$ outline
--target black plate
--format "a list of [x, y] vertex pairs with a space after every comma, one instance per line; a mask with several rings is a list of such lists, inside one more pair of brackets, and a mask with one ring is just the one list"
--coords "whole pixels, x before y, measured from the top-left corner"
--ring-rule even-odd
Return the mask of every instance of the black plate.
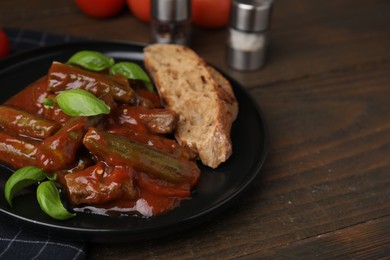
[[[233, 154], [230, 159], [215, 170], [207, 167], [201, 167], [202, 173], [200, 182], [191, 199], [183, 202], [181, 206], [164, 215], [150, 218], [124, 217], [109, 217], [79, 213], [75, 218], [64, 221], [57, 221], [46, 216], [40, 209], [33, 192], [28, 191], [14, 198], [14, 207], [9, 207], [4, 198], [4, 184], [12, 172], [4, 166], [0, 168], [1, 172], [0, 177], [0, 212], [5, 216], [21, 225], [27, 225], [32, 231], [45, 232], [71, 239], [81, 239], [96, 242], [124, 242], [154, 238], [183, 230], [203, 222], [221, 211], [243, 192], [259, 173], [266, 157], [268, 146], [268, 134], [264, 119], [258, 107], [242, 86], [232, 79], [225, 75], [230, 80], [239, 103], [239, 115], [232, 128]], [[80, 42], [53, 46], [37, 49], [12, 56], [0, 62], [0, 104], [20, 90], [46, 73], [53, 60], [65, 61], [74, 53], [81, 50], [94, 50], [102, 52], [118, 60], [130, 60], [142, 64], [143, 56], [142, 51], [144, 46], [135, 44], [112, 42]]]

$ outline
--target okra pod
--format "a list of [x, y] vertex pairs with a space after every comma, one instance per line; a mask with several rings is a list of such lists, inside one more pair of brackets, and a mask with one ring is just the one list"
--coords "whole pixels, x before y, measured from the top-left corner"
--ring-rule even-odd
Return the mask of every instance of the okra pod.
[[37, 157], [37, 165], [46, 171], [52, 172], [65, 169], [72, 167], [76, 160], [76, 156], [78, 151], [82, 145], [83, 136], [87, 132], [88, 128], [95, 125], [100, 121], [101, 117], [97, 116], [98, 117], [74, 117], [69, 121], [58, 131], [52, 136], [46, 139], [38, 146]]
[[[62, 126], [66, 124], [71, 118], [72, 117], [64, 113], [60, 107], [58, 106], [57, 102], [53, 102], [52, 106], [42, 106], [42, 107], [37, 113], [41, 116], [48, 120], [53, 121]], [[47, 95], [47, 99], [55, 99], [56, 95], [52, 94], [48, 94], [50, 95]]]
[[178, 144], [175, 140], [167, 138], [163, 136], [159, 135], [151, 134], [147, 132], [142, 132], [138, 130], [140, 129], [136, 127], [126, 126], [122, 126], [118, 127], [114, 126], [105, 129], [109, 132], [116, 135], [124, 137], [134, 142], [141, 143], [145, 145], [150, 146], [163, 152], [171, 155], [177, 158], [181, 158], [188, 159], [196, 157], [189, 149]]
[[80, 68], [57, 62], [53, 62], [49, 70], [48, 77], [48, 92], [58, 93], [65, 90], [80, 88], [90, 92], [96, 96], [100, 96], [108, 93], [113, 96], [114, 100], [124, 103], [132, 103], [136, 102], [136, 93], [129, 85], [127, 78], [120, 75], [112, 76], [85, 70]]
[[117, 136], [94, 128], [90, 128], [84, 137], [83, 143], [89, 151], [103, 160], [112, 165], [130, 165], [136, 169], [151, 175], [154, 177], [173, 183], [189, 183], [192, 187], [197, 182], [200, 174], [200, 171], [196, 164], [192, 161], [174, 157], [161, 151], [154, 149], [150, 147], [127, 139], [123, 137]]
[[45, 76], [40, 78], [36, 81], [32, 83], [16, 94], [6, 101], [4, 104], [23, 109], [25, 111], [32, 113], [37, 113], [42, 108], [43, 104], [41, 103], [41, 99], [45, 97], [47, 93], [46, 94], [47, 88], [47, 76]]
[[1, 132], [0, 133], [0, 161], [10, 166], [15, 169], [18, 169], [27, 166], [32, 166], [36, 165], [36, 156], [37, 148], [35, 144], [6, 134]]
[[0, 106], [0, 126], [17, 134], [34, 138], [44, 139], [50, 136], [58, 130], [59, 125], [54, 122], [45, 119], [35, 115], [29, 113], [19, 109], [8, 106]]

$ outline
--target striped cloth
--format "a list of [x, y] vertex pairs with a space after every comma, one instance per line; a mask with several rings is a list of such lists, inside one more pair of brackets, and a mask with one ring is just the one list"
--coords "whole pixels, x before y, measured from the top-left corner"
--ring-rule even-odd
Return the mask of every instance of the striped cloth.
[[[58, 260], [63, 259], [86, 259], [86, 247], [85, 243], [60, 240], [59, 238], [36, 234], [29, 231], [20, 226], [10, 223], [0, 215], [0, 259], [54, 259]], [[22, 51], [33, 48], [62, 43], [83, 40], [81, 38], [64, 35], [55, 35], [42, 32], [8, 28], [4, 29], [10, 41], [12, 54]]]

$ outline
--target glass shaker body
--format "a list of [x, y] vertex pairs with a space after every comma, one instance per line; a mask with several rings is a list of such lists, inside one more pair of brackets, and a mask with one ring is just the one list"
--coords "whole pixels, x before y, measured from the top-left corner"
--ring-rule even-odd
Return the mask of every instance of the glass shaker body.
[[177, 44], [188, 45], [190, 40], [191, 30], [190, 16], [191, 12], [191, 0], [152, 0], [151, 5], [152, 10], [151, 33], [152, 42], [157, 43], [172, 43]]
[[268, 43], [268, 30], [273, 0], [232, 0], [231, 14], [230, 18], [229, 35], [227, 46], [227, 62], [233, 69], [244, 71], [256, 70], [261, 68], [265, 62], [265, 56]]
[[163, 43], [167, 44], [171, 43], [183, 45], [189, 45], [191, 32], [190, 21], [189, 19], [184, 21], [161, 21], [156, 19], [152, 19], [151, 26], [151, 34], [152, 42], [157, 43]]
[[229, 36], [228, 41], [227, 54], [228, 64], [233, 68], [237, 70], [244, 71], [256, 70], [261, 68], [265, 62], [265, 54], [268, 42], [268, 34], [266, 31], [262, 32], [246, 32], [238, 30], [234, 28], [229, 28]]

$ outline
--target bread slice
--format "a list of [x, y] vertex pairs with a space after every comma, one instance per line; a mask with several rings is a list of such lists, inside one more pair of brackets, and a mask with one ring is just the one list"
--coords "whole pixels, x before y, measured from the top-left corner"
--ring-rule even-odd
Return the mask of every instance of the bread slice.
[[238, 105], [231, 86], [229, 82], [217, 71], [210, 66], [192, 50], [184, 46], [168, 44], [156, 44], [148, 46], [144, 50], [144, 61], [146, 69], [152, 78], [161, 97], [166, 107], [176, 112], [179, 116], [178, 126], [175, 132], [175, 137], [180, 144], [189, 148], [193, 153], [197, 153], [202, 163], [210, 167], [215, 168], [228, 159], [232, 153], [232, 148], [230, 136], [232, 124], [236, 117], [238, 112]]
[[218, 93], [219, 98], [221, 99], [228, 110], [228, 116], [231, 116], [231, 121], [233, 122], [236, 118], [238, 114], [238, 104], [236, 99], [231, 85], [229, 81], [215, 69], [207, 65], [207, 69], [219, 88]]

